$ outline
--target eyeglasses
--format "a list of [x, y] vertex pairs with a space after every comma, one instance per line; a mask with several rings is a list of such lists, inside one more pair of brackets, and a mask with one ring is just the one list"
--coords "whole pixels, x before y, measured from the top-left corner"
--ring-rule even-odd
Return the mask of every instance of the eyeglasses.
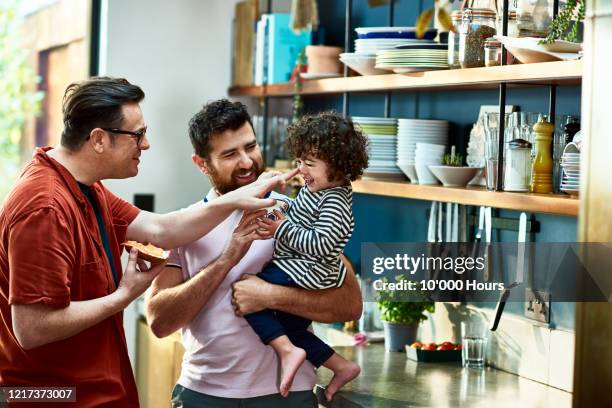
[[146, 134], [147, 130], [147, 127], [144, 127], [144, 128], [138, 131], [134, 132], [135, 131], [130, 131], [117, 128], [101, 128], [102, 130], [117, 134], [124, 134], [138, 138], [136, 139], [137, 143], [137, 146], [140, 146], [142, 139]]

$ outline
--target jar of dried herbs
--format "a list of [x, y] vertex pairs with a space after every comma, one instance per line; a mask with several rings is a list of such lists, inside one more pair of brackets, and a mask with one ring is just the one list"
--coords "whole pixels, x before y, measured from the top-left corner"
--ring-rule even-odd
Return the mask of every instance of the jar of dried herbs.
[[451, 15], [452, 22], [454, 30], [449, 32], [448, 39], [448, 64], [450, 69], [457, 69], [462, 67], [459, 61], [460, 39], [460, 29], [462, 21], [462, 11], [454, 11]]
[[459, 59], [462, 68], [466, 68], [481, 67], [485, 66], [485, 60], [484, 45], [486, 40], [496, 34], [496, 15], [495, 11], [489, 9], [473, 8], [468, 8], [463, 10], [462, 22], [460, 30], [460, 42]]
[[488, 67], [501, 65], [501, 59], [502, 54], [501, 44], [495, 37], [491, 37], [485, 41], [484, 47], [485, 53], [485, 65]]

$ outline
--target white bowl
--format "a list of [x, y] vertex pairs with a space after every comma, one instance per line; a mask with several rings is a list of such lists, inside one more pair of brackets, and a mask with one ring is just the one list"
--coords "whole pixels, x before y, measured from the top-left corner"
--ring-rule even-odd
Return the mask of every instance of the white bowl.
[[353, 54], [354, 56], [347, 58], [342, 56], [347, 54], [341, 54], [340, 61], [346, 65], [353, 70], [362, 75], [374, 75], [387, 74], [386, 70], [375, 68], [376, 58], [373, 56], [366, 54], [361, 55], [357, 54]]
[[406, 163], [402, 163], [398, 162], [397, 165], [402, 171], [410, 180], [413, 183], [418, 183], [418, 179], [415, 166], [414, 164]]
[[526, 38], [518, 38], [498, 36], [498, 40], [519, 60], [523, 63], [532, 63], [552, 61], [563, 60], [578, 59], [580, 55], [576, 52], [552, 52], [538, 43], [542, 39], [525, 37]]
[[439, 184], [437, 179], [429, 169], [427, 165], [416, 163], [415, 165], [418, 182], [420, 184], [428, 185], [433, 184]]
[[428, 165], [429, 169], [444, 186], [453, 187], [464, 187], [483, 169], [478, 167], [461, 167], [438, 165]]
[[415, 154], [415, 161], [423, 163], [432, 164], [441, 164], [442, 162], [442, 155], [428, 155], [426, 156], [417, 154], [416, 156]]
[[437, 144], [427, 143], [417, 142], [416, 145], [417, 149], [421, 149], [438, 150], [445, 150], [446, 148], [446, 146]]

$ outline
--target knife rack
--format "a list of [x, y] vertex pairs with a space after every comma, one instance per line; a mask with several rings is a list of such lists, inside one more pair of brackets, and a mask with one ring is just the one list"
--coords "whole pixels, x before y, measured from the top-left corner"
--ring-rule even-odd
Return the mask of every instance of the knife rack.
[[[492, 221], [491, 225], [493, 230], [519, 231], [519, 218], [509, 218], [496, 216], [492, 216]], [[540, 233], [540, 222], [536, 220], [532, 218], [527, 220], [526, 233]], [[467, 214], [467, 225], [478, 227], [478, 215], [472, 214]], [[429, 209], [426, 212], [426, 218], [429, 219], [431, 213]], [[444, 209], [443, 214], [447, 213]]]
[[[492, 216], [491, 221], [492, 229], [500, 230], [513, 231], [519, 231], [519, 219], [494, 216]], [[529, 233], [538, 233], [540, 230], [540, 225], [539, 221], [527, 219], [526, 232]], [[467, 219], [467, 224], [470, 226], [478, 226], [478, 215], [468, 214]]]

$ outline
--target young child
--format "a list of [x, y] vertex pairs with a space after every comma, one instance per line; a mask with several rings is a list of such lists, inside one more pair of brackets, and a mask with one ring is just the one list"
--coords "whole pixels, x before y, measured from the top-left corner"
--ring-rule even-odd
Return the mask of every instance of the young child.
[[[290, 205], [285, 216], [276, 210], [274, 219], [265, 218], [258, 221], [263, 235], [273, 235], [276, 239], [273, 259], [258, 276], [271, 283], [314, 290], [341, 287], [346, 275], [346, 268], [339, 257], [353, 232], [352, 197], [351, 182], [359, 177], [368, 164], [367, 138], [350, 120], [334, 112], [326, 112], [315, 115], [306, 116], [288, 128], [287, 148], [291, 156], [297, 159], [299, 171], [305, 182], [297, 197]], [[344, 359], [308, 330], [311, 320], [270, 309], [244, 316], [264, 343], [272, 346], [278, 355], [281, 363], [280, 393], [287, 397], [296, 371], [306, 358], [316, 367], [323, 365], [333, 371], [334, 375], [325, 392], [328, 402], [337, 390], [360, 374], [360, 366]]]

